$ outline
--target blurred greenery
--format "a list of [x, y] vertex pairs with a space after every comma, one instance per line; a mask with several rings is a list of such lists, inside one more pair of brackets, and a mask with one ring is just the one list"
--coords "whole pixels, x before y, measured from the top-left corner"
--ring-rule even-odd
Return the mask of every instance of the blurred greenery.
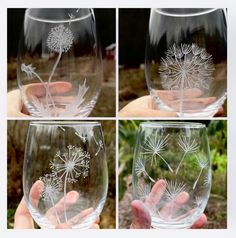
[[[8, 187], [7, 219], [7, 225], [9, 229], [13, 228], [14, 218], [15, 211], [23, 195], [22, 186], [22, 171], [24, 156], [24, 152], [26, 137], [29, 121], [10, 120], [12, 121], [8, 121], [8, 181], [7, 187]], [[115, 149], [116, 145], [115, 140], [115, 121], [108, 120], [104, 121], [100, 121], [103, 129], [108, 167], [109, 179], [109, 183], [107, 199], [104, 208], [100, 217], [100, 228], [115, 228], [116, 205], [115, 204], [116, 189], [115, 156]]]
[[[208, 223], [206, 228], [226, 228], [227, 222], [227, 121], [223, 120], [214, 120], [210, 121], [200, 121], [206, 124], [208, 133], [210, 149], [210, 153], [212, 165], [212, 186], [211, 195], [205, 212], [208, 218]], [[129, 191], [129, 187], [127, 187], [127, 180], [129, 180], [132, 173], [133, 156], [137, 133], [139, 125], [142, 121], [138, 120], [132, 121], [128, 121], [124, 120], [119, 122], [119, 199], [122, 204], [128, 188]], [[122, 223], [122, 218], [121, 216], [120, 223]]]

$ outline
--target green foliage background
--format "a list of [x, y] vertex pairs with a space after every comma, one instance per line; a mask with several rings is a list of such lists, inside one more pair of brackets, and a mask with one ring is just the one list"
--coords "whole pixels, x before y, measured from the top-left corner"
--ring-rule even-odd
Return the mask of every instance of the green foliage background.
[[[223, 120], [213, 120], [211, 121], [203, 121], [207, 126], [208, 136], [209, 138], [210, 152], [212, 164], [212, 186], [211, 195], [206, 212], [208, 219], [208, 228], [225, 228], [227, 221], [227, 153], [227, 121]], [[119, 200], [122, 199], [124, 194], [127, 189], [125, 179], [123, 179], [132, 173], [132, 167], [133, 155], [136, 139], [138, 128], [141, 121], [136, 120], [134, 121], [124, 121], [119, 122]]]

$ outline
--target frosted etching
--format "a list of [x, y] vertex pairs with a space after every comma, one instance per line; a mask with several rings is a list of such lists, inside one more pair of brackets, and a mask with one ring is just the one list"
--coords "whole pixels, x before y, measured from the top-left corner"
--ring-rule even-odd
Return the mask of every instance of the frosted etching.
[[169, 48], [166, 53], [166, 57], [161, 59], [161, 65], [159, 70], [161, 78], [161, 82], [164, 89], [173, 90], [179, 90], [196, 88], [203, 89], [208, 89], [212, 78], [213, 71], [215, 70], [212, 57], [204, 48], [200, 48], [195, 44], [190, 45], [186, 44], [177, 45], [175, 44]]

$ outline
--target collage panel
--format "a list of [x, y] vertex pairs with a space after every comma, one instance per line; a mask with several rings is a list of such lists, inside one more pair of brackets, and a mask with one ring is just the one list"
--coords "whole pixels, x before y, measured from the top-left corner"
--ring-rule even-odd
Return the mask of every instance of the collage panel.
[[8, 52], [8, 82], [7, 86], [8, 90], [8, 117], [25, 117], [29, 116], [42, 118], [47, 117], [67, 118], [96, 117], [116, 117], [116, 78], [115, 74], [116, 28], [115, 8], [101, 8], [97, 9], [85, 8], [31, 8], [27, 9], [19, 8], [8, 8], [7, 13], [8, 44], [7, 48]]
[[136, 9], [134, 8], [130, 9], [120, 8], [119, 14], [119, 117], [167, 117], [210, 118], [214, 116], [227, 117], [227, 102], [226, 98], [227, 90], [227, 12], [225, 9], [193, 8], [156, 8], [150, 9], [144, 8]]
[[165, 121], [123, 120], [119, 122], [119, 229], [149, 229], [151, 228], [158, 229], [162, 228], [167, 229], [194, 228], [217, 229], [227, 229], [227, 120], [177, 121]]
[[116, 148], [115, 121], [110, 120], [96, 122], [92, 121], [42, 121], [8, 120], [7, 136], [8, 173], [7, 182], [7, 223], [8, 229], [26, 229], [41, 228], [46, 229], [59, 228], [66, 229], [70, 228], [85, 229], [89, 228], [114, 229], [116, 225], [116, 165], [115, 158], [116, 154], [115, 149]]

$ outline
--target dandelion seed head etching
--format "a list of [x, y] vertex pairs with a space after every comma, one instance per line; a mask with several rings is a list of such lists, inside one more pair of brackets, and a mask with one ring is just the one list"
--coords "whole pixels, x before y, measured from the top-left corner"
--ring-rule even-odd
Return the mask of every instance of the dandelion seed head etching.
[[164, 194], [164, 197], [168, 200], [166, 201], [173, 202], [174, 202], [179, 194], [183, 192], [186, 192], [186, 184], [182, 182], [178, 182], [177, 180], [171, 181], [173, 180], [169, 181], [166, 180], [166, 186]]
[[59, 53], [64, 52], [64, 53], [68, 51], [71, 47], [73, 43], [74, 38], [71, 30], [63, 25], [58, 25], [60, 26], [53, 27], [50, 31], [47, 40], [47, 45], [48, 47], [51, 51]]
[[168, 141], [169, 135], [168, 133], [165, 137], [163, 136], [158, 136], [157, 131], [156, 132], [152, 134], [147, 138], [145, 139], [145, 143], [143, 147], [144, 150], [143, 155], [146, 156], [146, 159], [151, 161], [151, 166], [155, 165], [157, 162], [157, 158], [160, 158], [167, 166], [170, 171], [172, 171], [172, 169], [168, 163], [163, 157], [161, 154], [164, 150], [165, 152], [165, 146], [166, 148]]
[[44, 186], [43, 185], [42, 195], [42, 199], [45, 201], [54, 201], [60, 193], [62, 189], [62, 181], [53, 175], [51, 174], [46, 174], [38, 179], [41, 181], [42, 181]]
[[54, 175], [56, 175], [61, 179], [66, 179], [68, 183], [73, 183], [77, 182], [77, 177], [78, 179], [81, 175], [84, 179], [88, 176], [89, 164], [90, 154], [86, 151], [84, 151], [80, 148], [74, 147], [76, 146], [69, 145], [66, 152], [62, 153], [59, 150], [56, 154], [53, 161], [50, 162], [50, 167], [52, 170]]
[[[209, 89], [209, 85], [213, 78], [214, 67], [212, 55], [211, 55], [203, 48], [198, 47], [196, 44], [188, 45], [190, 44], [182, 44], [178, 45], [174, 44], [166, 51], [166, 57], [161, 59], [161, 64], [159, 70], [162, 86], [164, 89], [171, 90], [176, 90], [197, 88], [202, 89]], [[182, 86], [182, 81], [183, 83], [183, 89]]]

